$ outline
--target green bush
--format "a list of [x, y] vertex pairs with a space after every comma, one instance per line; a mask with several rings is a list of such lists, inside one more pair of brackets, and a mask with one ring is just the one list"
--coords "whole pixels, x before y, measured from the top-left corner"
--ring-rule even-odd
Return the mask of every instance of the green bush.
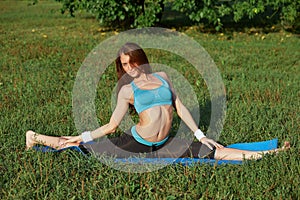
[[205, 22], [208, 24], [213, 24], [218, 31], [223, 25], [223, 23], [226, 19], [228, 21], [239, 22], [244, 19], [250, 20], [257, 16], [261, 17], [266, 24], [269, 20], [272, 23], [277, 22], [271, 19], [275, 16], [279, 16], [279, 20], [283, 23], [293, 25], [299, 17], [300, 4], [300, 0], [275, 0], [271, 1], [265, 0], [242, 0], [238, 1], [228, 0], [204, 0], [200, 1], [196, 0], [175, 0], [173, 4], [172, 9], [179, 11], [183, 13], [187, 13], [187, 15], [191, 21], [198, 22]]
[[159, 15], [162, 11], [163, 6], [162, 4], [163, 0], [56, 0], [63, 3], [62, 12], [68, 11], [73, 17], [76, 10], [85, 10], [90, 13], [94, 15], [99, 21], [102, 25], [109, 25], [125, 27], [142, 27], [151, 26], [159, 21]]
[[[62, 12], [68, 11], [72, 17], [76, 10], [85, 10], [90, 13], [91, 13], [104, 25], [127, 27], [148, 27], [154, 25], [161, 20], [161, 15], [164, 9], [164, 5], [166, 4], [170, 5], [170, 9], [181, 13], [187, 15], [192, 22], [197, 23], [203, 23], [214, 26], [218, 30], [222, 27], [225, 21], [240, 22], [243, 20], [250, 20], [259, 17], [263, 23], [277, 23], [279, 19], [282, 24], [294, 25], [299, 17], [300, 4], [300, 0], [275, 0], [271, 1], [267, 0], [241, 0], [239, 1], [229, 0], [155, 0], [71, 0], [55, 0], [63, 3]], [[273, 20], [273, 18], [278, 18], [278, 20]]]

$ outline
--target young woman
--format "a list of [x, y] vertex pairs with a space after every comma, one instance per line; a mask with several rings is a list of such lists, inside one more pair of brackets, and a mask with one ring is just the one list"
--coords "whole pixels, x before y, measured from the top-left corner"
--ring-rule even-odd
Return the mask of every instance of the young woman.
[[[55, 137], [38, 134], [32, 131], [26, 132], [26, 147], [30, 148], [38, 143], [59, 149], [71, 146], [79, 146], [90, 152], [115, 156], [118, 157], [128, 157], [135, 153], [147, 153], [148, 156], [159, 157], [207, 157], [217, 159], [233, 160], [254, 159], [261, 158], [263, 154], [281, 150], [281, 149], [270, 151], [259, 152], [239, 150], [224, 147], [213, 140], [206, 137], [196, 124], [187, 108], [182, 103], [175, 91], [170, 80], [165, 72], [152, 73], [146, 54], [141, 47], [134, 43], [127, 43], [119, 50], [116, 61], [116, 66], [118, 79], [117, 104], [108, 124], [106, 124], [92, 131], [87, 131], [78, 136], [73, 136]], [[139, 116], [139, 122], [120, 137], [89, 143], [94, 140], [115, 132], [128, 110], [132, 105]], [[190, 142], [177, 138], [169, 137], [169, 133], [171, 128], [174, 107], [178, 115], [193, 132], [198, 141]], [[287, 141], [282, 149], [289, 148], [289, 144]]]

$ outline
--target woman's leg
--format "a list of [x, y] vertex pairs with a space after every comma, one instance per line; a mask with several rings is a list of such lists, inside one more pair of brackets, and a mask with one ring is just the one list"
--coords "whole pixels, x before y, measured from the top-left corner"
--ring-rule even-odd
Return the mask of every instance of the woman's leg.
[[263, 157], [263, 155], [272, 153], [276, 153], [280, 151], [286, 150], [290, 148], [290, 144], [289, 142], [285, 142], [283, 147], [281, 148], [276, 149], [267, 151], [251, 151], [241, 150], [230, 148], [225, 148], [227, 147], [216, 149], [215, 153], [214, 158], [218, 160], [235, 160], [254, 159], [259, 159]]
[[79, 146], [79, 144], [77, 143], [69, 143], [65, 145], [61, 145], [61, 143], [68, 139], [66, 139], [63, 137], [57, 137], [44, 135], [36, 133], [32, 131], [27, 131], [26, 134], [26, 149], [30, 149], [31, 148], [35, 145], [37, 144], [41, 144], [47, 146], [54, 147], [52, 148], [59, 149], [64, 148], [72, 146]]
[[157, 149], [157, 157], [162, 158], [174, 158], [195, 157], [195, 158], [199, 156], [200, 153], [201, 157], [205, 157], [213, 150], [207, 149], [209, 148], [204, 145], [203, 145], [199, 142], [192, 142], [184, 139], [172, 137], [169, 137], [168, 141]]
[[90, 152], [98, 155], [102, 155], [111, 156], [119, 158], [125, 158], [137, 156], [141, 153], [149, 153], [152, 151], [151, 147], [142, 144], [136, 141], [133, 136], [129, 133], [123, 133], [122, 135], [117, 137], [108, 139], [108, 138], [103, 139], [98, 141], [90, 142], [92, 143], [83, 144], [81, 145], [85, 148]]

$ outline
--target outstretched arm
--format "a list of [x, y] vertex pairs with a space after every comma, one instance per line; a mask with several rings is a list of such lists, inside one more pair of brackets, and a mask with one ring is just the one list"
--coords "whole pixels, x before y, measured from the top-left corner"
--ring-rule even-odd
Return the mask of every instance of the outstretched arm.
[[177, 112], [178, 115], [185, 123], [194, 133], [194, 134], [199, 141], [207, 146], [212, 149], [214, 145], [216, 148], [220, 148], [224, 147], [220, 144], [211, 139], [207, 138], [198, 127], [195, 122], [192, 116], [187, 108], [186, 108], [178, 97], [178, 95], [175, 101], [175, 105]]
[[118, 95], [117, 104], [115, 109], [110, 119], [109, 123], [106, 124], [96, 129], [97, 130], [89, 131], [85, 132], [78, 136], [70, 138], [70, 139], [64, 142], [65, 143], [80, 142], [87, 142], [92, 140], [98, 138], [102, 137], [108, 134], [114, 133], [116, 129], [122, 120], [126, 113], [128, 109], [130, 100], [130, 95], [131, 97], [132, 92], [129, 87], [124, 86], [120, 91]]

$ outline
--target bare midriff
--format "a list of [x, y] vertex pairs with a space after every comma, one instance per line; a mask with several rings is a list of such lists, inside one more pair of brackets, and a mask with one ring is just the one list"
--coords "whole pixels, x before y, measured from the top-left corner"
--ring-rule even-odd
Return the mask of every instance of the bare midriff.
[[155, 106], [146, 110], [145, 110], [138, 115], [140, 119], [137, 125], [136, 126], [136, 130], [141, 137], [146, 140], [150, 142], [157, 142], [161, 141], [167, 137], [169, 133], [170, 129], [172, 125], [173, 113], [173, 109], [172, 105], [162, 105], [160, 106]]

